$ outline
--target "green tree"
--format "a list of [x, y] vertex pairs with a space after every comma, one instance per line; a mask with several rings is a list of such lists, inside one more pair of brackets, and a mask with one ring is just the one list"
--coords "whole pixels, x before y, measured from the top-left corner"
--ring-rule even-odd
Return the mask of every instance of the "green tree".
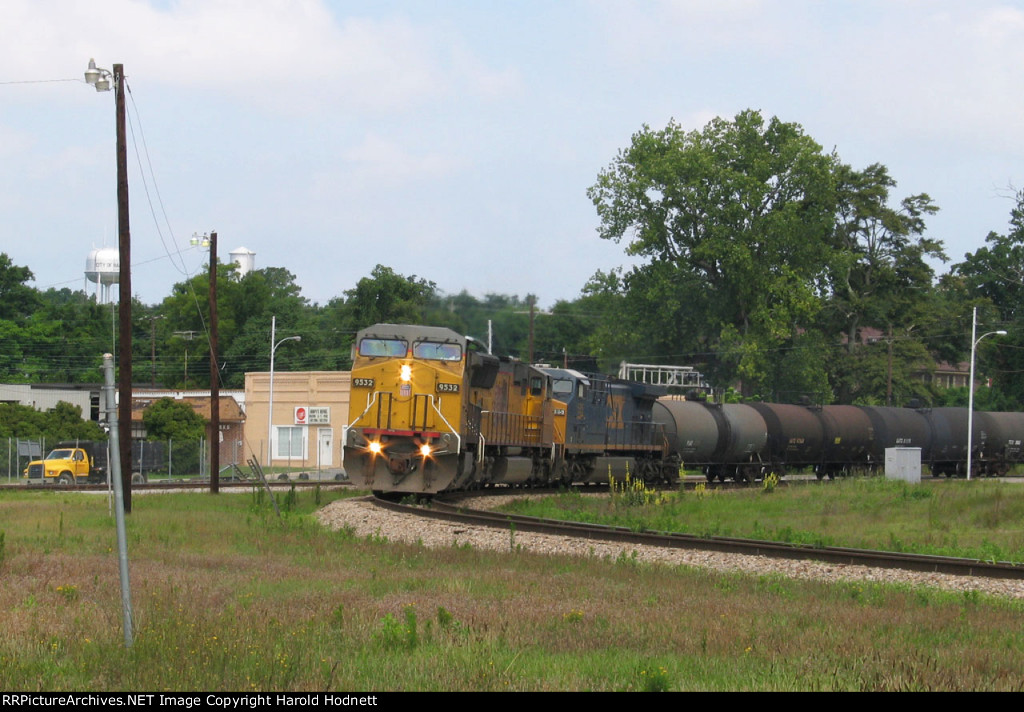
[[[971, 306], [977, 306], [980, 324], [979, 335], [987, 331], [1005, 329], [1009, 335], [985, 340], [978, 350], [978, 374], [992, 374], [995, 387], [1003, 391], [1018, 408], [1024, 407], [1024, 275], [1024, 189], [1016, 193], [1010, 215], [1009, 229], [1006, 234], [990, 232], [986, 239], [986, 246], [966, 255], [964, 261], [954, 266], [953, 273], [961, 279], [969, 300], [964, 306], [964, 311], [969, 312]], [[966, 326], [969, 334], [969, 315]]]
[[360, 280], [354, 288], [346, 291], [345, 307], [348, 325], [355, 331], [377, 323], [422, 323], [423, 312], [436, 290], [435, 283], [419, 278], [414, 275], [404, 276], [383, 265], [377, 265], [369, 276]]
[[629, 292], [671, 293], [673, 303], [704, 306], [701, 327], [668, 347], [678, 354], [696, 350], [698, 340], [721, 337], [727, 374], [742, 379], [745, 393], [770, 385], [773, 353], [795, 337], [801, 325], [808, 323], [820, 309], [834, 226], [837, 199], [833, 174], [834, 160], [797, 125], [773, 118], [766, 122], [759, 112], [746, 110], [729, 122], [718, 117], [700, 131], [686, 132], [673, 121], [660, 132], [645, 126], [588, 191], [601, 221], [599, 236], [616, 241], [628, 240], [626, 251], [667, 267], [644, 279], [644, 267], [636, 268], [626, 279]]
[[161, 398], [148, 407], [143, 414], [143, 420], [147, 433], [147, 439], [151, 441], [164, 441], [171, 440], [181, 442], [197, 441], [205, 436], [206, 420], [194, 411], [190, 405], [182, 401], [169, 398]]
[[[892, 190], [897, 185], [885, 166], [875, 163], [860, 171], [840, 163], [835, 170], [838, 197], [834, 255], [829, 264], [830, 297], [821, 318], [823, 332], [837, 337], [837, 347], [833, 351], [830, 377], [837, 399], [842, 403], [857, 402], [884, 403], [896, 393], [912, 393], [916, 389], [902, 386], [890, 393], [888, 372], [892, 371], [898, 381], [900, 374], [918, 371], [931, 362], [926, 353], [926, 340], [939, 345], [943, 340], [930, 338], [947, 327], [941, 301], [933, 286], [934, 273], [925, 258], [946, 259], [941, 241], [926, 236], [926, 218], [939, 210], [926, 193], [905, 197], [896, 208], [890, 204]], [[866, 327], [895, 333], [900, 340], [920, 340], [915, 348], [904, 345], [885, 355], [885, 378], [879, 379], [873, 367], [876, 361], [871, 355], [856, 353], [864, 346], [861, 331]]]
[[38, 306], [38, 291], [28, 286], [25, 283], [35, 278], [29, 267], [15, 266], [7, 253], [0, 253], [0, 319], [17, 322], [27, 319]]

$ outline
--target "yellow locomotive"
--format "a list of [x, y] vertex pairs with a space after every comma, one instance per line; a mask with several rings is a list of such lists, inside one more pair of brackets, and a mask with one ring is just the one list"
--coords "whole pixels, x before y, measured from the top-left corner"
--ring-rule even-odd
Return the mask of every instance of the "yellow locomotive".
[[354, 484], [379, 491], [426, 494], [492, 483], [527, 484], [561, 479], [564, 474], [565, 404], [552, 399], [551, 378], [538, 369], [515, 361], [501, 360], [476, 348], [473, 341], [447, 328], [407, 325], [379, 324], [360, 331], [353, 346], [350, 410], [342, 440], [346, 470]]

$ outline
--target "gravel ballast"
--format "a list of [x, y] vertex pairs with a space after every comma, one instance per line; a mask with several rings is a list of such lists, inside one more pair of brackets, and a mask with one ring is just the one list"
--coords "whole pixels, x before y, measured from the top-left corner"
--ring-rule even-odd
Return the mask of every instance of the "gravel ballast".
[[[913, 584], [958, 591], [973, 591], [1024, 599], [1024, 581], [990, 579], [826, 563], [812, 561], [776, 559], [765, 557], [692, 550], [684, 550], [606, 542], [516, 531], [513, 544], [519, 550], [551, 555], [567, 555], [616, 559], [622, 554], [643, 562], [701, 567], [730, 572], [744, 572], [757, 575], [778, 574], [796, 578], [830, 581], [851, 580]], [[316, 515], [322, 524], [333, 529], [348, 527], [359, 537], [380, 536], [392, 541], [421, 544], [428, 547], [449, 547], [468, 544], [477, 549], [508, 550], [513, 542], [507, 530], [440, 521], [436, 519], [391, 511], [375, 506], [369, 498], [338, 500], [320, 510]], [[498, 506], [501, 498], [489, 497], [486, 502], [466, 500], [461, 503], [468, 509]]]

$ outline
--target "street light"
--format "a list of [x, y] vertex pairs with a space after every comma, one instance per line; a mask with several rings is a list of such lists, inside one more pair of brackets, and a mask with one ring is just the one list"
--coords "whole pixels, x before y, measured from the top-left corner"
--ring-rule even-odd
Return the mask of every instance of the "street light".
[[1006, 336], [1007, 332], [1003, 330], [988, 332], [976, 338], [977, 316], [977, 308], [974, 306], [972, 318], [972, 343], [970, 361], [968, 418], [967, 431], [967, 480], [971, 480], [973, 440], [973, 413], [974, 391], [975, 357], [977, 345], [985, 338], [992, 335]]
[[119, 253], [119, 318], [120, 344], [118, 356], [118, 419], [120, 440], [119, 445], [121, 462], [127, 464], [122, 469], [124, 492], [124, 509], [126, 513], [131, 512], [131, 443], [132, 381], [131, 260], [127, 166], [125, 102], [125, 78], [122, 64], [113, 64], [113, 72], [97, 67], [94, 59], [90, 59], [88, 67], [84, 74], [85, 81], [99, 92], [114, 90], [115, 100], [116, 158]]
[[269, 407], [268, 408], [268, 429], [267, 452], [267, 463], [268, 469], [271, 465], [272, 459], [272, 433], [273, 411], [274, 366], [274, 356], [277, 349], [280, 345], [287, 341], [301, 341], [301, 336], [292, 336], [284, 338], [275, 343], [276, 333], [276, 316], [272, 316], [271, 348], [270, 357]]

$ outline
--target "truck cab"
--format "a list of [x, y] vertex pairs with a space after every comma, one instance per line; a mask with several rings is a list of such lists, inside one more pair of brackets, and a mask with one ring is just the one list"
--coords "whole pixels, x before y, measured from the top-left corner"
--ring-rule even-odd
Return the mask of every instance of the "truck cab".
[[106, 443], [86, 443], [60, 443], [43, 459], [30, 462], [22, 474], [31, 484], [46, 483], [55, 483], [63, 485], [69, 485], [81, 482], [97, 483], [105, 481], [106, 473]]

